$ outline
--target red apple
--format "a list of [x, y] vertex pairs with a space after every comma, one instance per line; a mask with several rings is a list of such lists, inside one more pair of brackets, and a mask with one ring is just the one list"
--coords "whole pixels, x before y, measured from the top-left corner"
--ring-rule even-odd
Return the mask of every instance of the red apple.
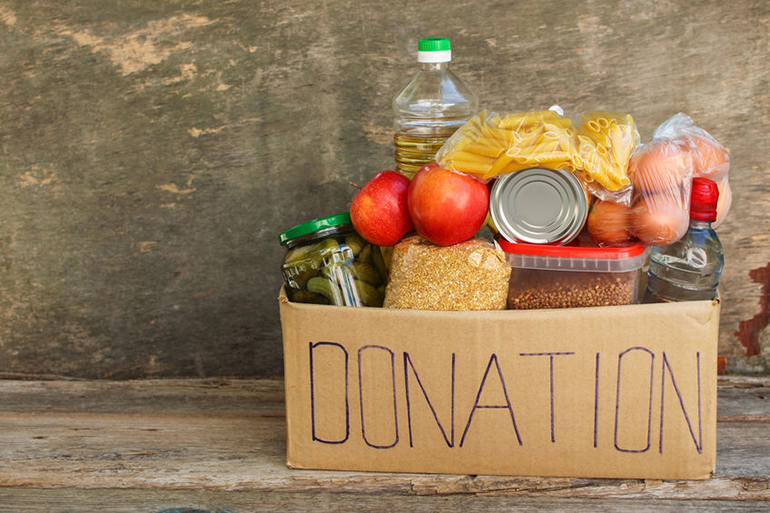
[[440, 246], [447, 246], [459, 243], [472, 238], [483, 225], [488, 211], [489, 201], [489, 191], [488, 186], [475, 178], [445, 169], [432, 162], [419, 170], [411, 181], [408, 191], [408, 207], [417, 232], [426, 239]]
[[405, 234], [415, 229], [408, 210], [407, 201], [407, 193], [410, 182], [408, 178], [394, 171], [387, 170], [377, 174], [361, 188], [352, 201], [350, 212], [352, 223], [357, 232], [370, 243], [382, 246], [392, 246], [399, 242]]

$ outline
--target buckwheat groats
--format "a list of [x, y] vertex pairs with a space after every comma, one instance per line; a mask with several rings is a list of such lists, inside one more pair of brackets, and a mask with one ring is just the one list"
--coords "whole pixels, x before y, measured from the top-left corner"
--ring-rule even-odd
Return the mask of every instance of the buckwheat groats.
[[512, 267], [508, 299], [508, 309], [540, 309], [626, 305], [637, 303], [640, 272], [647, 258], [647, 252], [645, 246], [601, 247], [581, 244], [580, 239], [577, 245], [555, 246], [511, 243], [507, 241], [500, 241], [501, 248], [505, 251], [509, 263]]
[[612, 273], [572, 272], [559, 272], [525, 269], [514, 269], [508, 299], [508, 309], [535, 309], [623, 305], [635, 303], [637, 290], [637, 273], [633, 271]]

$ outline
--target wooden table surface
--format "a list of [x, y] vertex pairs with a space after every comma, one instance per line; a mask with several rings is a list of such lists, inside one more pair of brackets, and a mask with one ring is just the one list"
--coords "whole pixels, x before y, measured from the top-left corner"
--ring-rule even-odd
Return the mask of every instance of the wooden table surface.
[[182, 380], [138, 381], [0, 380], [0, 512], [114, 512], [181, 513], [271, 511], [454, 511], [546, 510], [553, 511], [678, 511], [770, 511], [770, 378], [726, 377], [719, 380], [718, 451], [716, 476], [708, 481], [627, 480], [400, 474], [291, 470], [285, 466], [285, 423], [282, 380]]

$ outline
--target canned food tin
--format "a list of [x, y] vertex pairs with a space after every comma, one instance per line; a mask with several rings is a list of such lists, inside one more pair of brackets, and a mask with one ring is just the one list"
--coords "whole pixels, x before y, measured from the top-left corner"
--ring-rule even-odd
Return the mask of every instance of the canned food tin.
[[571, 172], [541, 168], [529, 168], [498, 178], [492, 189], [490, 197], [490, 214], [497, 229], [504, 238], [512, 242], [564, 245], [574, 239], [581, 231], [586, 221], [589, 208], [589, 196], [579, 179]]

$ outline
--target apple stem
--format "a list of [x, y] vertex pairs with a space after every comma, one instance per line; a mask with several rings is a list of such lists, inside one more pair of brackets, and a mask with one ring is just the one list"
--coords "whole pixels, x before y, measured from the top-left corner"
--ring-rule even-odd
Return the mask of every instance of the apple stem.
[[355, 183], [351, 181], [350, 183], [349, 181], [349, 185], [350, 185], [360, 190], [362, 187]]

